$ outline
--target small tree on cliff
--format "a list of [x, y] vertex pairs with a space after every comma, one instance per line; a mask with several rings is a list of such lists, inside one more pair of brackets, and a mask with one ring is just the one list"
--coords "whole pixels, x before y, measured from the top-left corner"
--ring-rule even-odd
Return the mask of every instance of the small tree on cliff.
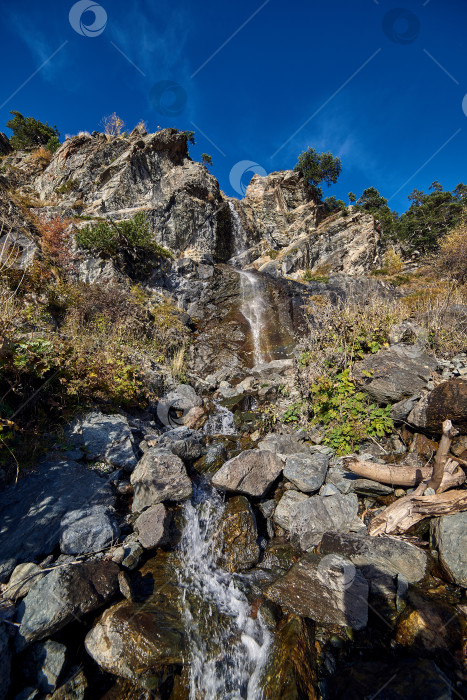
[[59, 133], [56, 126], [52, 127], [37, 120], [32, 117], [25, 117], [17, 111], [11, 111], [13, 118], [6, 123], [6, 126], [11, 129], [13, 133], [10, 139], [11, 146], [16, 150], [45, 146], [49, 151], [54, 152], [60, 146]]
[[317, 197], [321, 200], [323, 192], [319, 185], [323, 181], [329, 186], [337, 181], [342, 169], [341, 161], [339, 157], [334, 157], [331, 152], [319, 153], [311, 147], [299, 155], [298, 161], [294, 169], [303, 174], [313, 189]]

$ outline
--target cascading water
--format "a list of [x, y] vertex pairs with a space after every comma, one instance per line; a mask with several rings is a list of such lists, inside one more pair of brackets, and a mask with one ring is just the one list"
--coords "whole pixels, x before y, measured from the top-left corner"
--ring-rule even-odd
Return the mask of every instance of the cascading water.
[[250, 327], [253, 345], [253, 357], [254, 365], [263, 363], [269, 360], [263, 348], [265, 339], [263, 331], [266, 326], [267, 321], [266, 316], [268, 307], [261, 291], [261, 280], [252, 272], [243, 270], [239, 270], [242, 300], [240, 310]]
[[215, 410], [209, 417], [202, 431], [207, 435], [232, 435], [236, 433], [234, 418], [234, 416], [232, 412], [218, 402], [214, 401]]
[[211, 486], [196, 487], [193, 499], [184, 506], [185, 525], [179, 547], [181, 563], [179, 582], [183, 590], [183, 608], [187, 633], [190, 675], [190, 700], [260, 700], [262, 694], [260, 683], [271, 644], [271, 636], [259, 614], [255, 620], [250, 615], [250, 606], [245, 595], [235, 586], [234, 576], [217, 565], [216, 545], [224, 504], [220, 496]]
[[232, 201], [228, 201], [228, 205], [230, 209], [231, 215], [233, 249], [234, 257], [240, 254], [246, 250], [246, 238], [247, 236], [242, 224], [240, 217], [236, 208]]

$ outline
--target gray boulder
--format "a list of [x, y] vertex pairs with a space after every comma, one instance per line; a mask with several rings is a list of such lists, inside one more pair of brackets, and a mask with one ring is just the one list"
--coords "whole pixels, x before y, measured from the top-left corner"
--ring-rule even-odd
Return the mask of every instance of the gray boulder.
[[42, 556], [50, 554], [59, 543], [61, 529], [60, 524], [63, 517], [68, 511], [95, 505], [114, 506], [114, 497], [110, 484], [94, 472], [89, 470], [82, 464], [69, 460], [44, 462], [36, 471], [28, 473], [14, 485], [9, 487], [0, 493], [0, 581], [5, 581], [18, 563], [36, 561]]
[[459, 585], [467, 589], [467, 511], [463, 511], [452, 515], [446, 515], [433, 520], [431, 524], [431, 533], [433, 545], [438, 549], [440, 561], [450, 579]]
[[290, 532], [292, 529], [297, 516], [298, 506], [302, 503], [308, 501], [308, 496], [301, 492], [291, 489], [284, 493], [276, 507], [273, 516], [274, 522], [282, 528]]
[[29, 591], [46, 573], [36, 564], [32, 563], [24, 563], [16, 566], [11, 576], [7, 587], [3, 592], [3, 597], [7, 600], [16, 600], [25, 596]]
[[300, 561], [293, 565], [289, 571], [266, 589], [265, 593], [267, 597], [284, 607], [313, 620], [320, 624], [331, 624], [347, 626], [357, 630], [365, 627], [368, 619], [368, 583], [360, 571], [347, 559], [338, 555], [319, 556], [315, 555], [305, 555]]
[[265, 450], [246, 450], [225, 463], [213, 476], [212, 483], [215, 487], [225, 491], [229, 491], [251, 496], [263, 497], [281, 473], [283, 468], [283, 462], [277, 455]]
[[318, 490], [324, 482], [329, 463], [329, 457], [324, 454], [316, 453], [308, 456], [298, 454], [287, 456], [283, 474], [290, 481], [301, 491], [305, 493], [311, 493]]
[[428, 562], [426, 552], [401, 539], [387, 536], [377, 537], [363, 536], [351, 533], [340, 533], [330, 532], [324, 534], [321, 542], [320, 551], [324, 554], [339, 554], [349, 559], [354, 565], [360, 569], [366, 578], [371, 578], [374, 571], [388, 573], [393, 576], [402, 575], [407, 582], [412, 583], [418, 582], [425, 576]]
[[50, 693], [54, 691], [59, 677], [64, 667], [66, 658], [66, 647], [56, 641], [48, 640], [44, 642], [37, 642], [30, 647], [25, 654], [22, 660], [22, 672], [25, 680], [33, 687], [38, 689], [43, 693]]
[[130, 471], [137, 465], [137, 459], [133, 446], [132, 434], [126, 418], [120, 415], [105, 415], [99, 412], [91, 412], [81, 421], [81, 429], [86, 456], [89, 461], [103, 460], [112, 466]]
[[99, 505], [77, 510], [69, 511], [61, 521], [60, 547], [63, 554], [83, 554], [101, 551], [111, 545], [119, 537], [120, 529], [115, 520], [114, 512], [104, 505]]
[[191, 462], [197, 459], [203, 454], [204, 450], [202, 443], [202, 435], [198, 432], [186, 427], [178, 427], [163, 434], [157, 441], [158, 446], [165, 448], [181, 459], [187, 462]]
[[166, 535], [167, 523], [167, 513], [163, 503], [161, 503], [151, 506], [138, 516], [134, 524], [134, 528], [138, 536], [138, 539], [144, 549], [155, 549], [164, 539]]
[[340, 494], [325, 496], [315, 495], [304, 499], [294, 498], [294, 503], [288, 496], [287, 503], [288, 509], [286, 521], [284, 520], [280, 506], [282, 500], [287, 494], [283, 496], [276, 509], [274, 517], [275, 522], [283, 527], [283, 522], [288, 522], [288, 531], [297, 537], [302, 549], [307, 550], [319, 544], [324, 533], [328, 531], [345, 532], [349, 530], [357, 519], [358, 507], [358, 497], [354, 494]]
[[353, 370], [353, 375], [358, 385], [380, 404], [394, 403], [413, 396], [426, 386], [438, 364], [435, 358], [413, 347], [400, 344], [380, 351], [355, 364]]
[[17, 639], [17, 651], [23, 649], [28, 643], [48, 637], [64, 627], [70, 622], [98, 608], [110, 599], [118, 589], [118, 566], [111, 561], [99, 560], [55, 568], [36, 584], [20, 604], [17, 620], [20, 624]]
[[134, 497], [132, 507], [132, 512], [141, 512], [147, 507], [166, 501], [184, 501], [192, 496], [192, 483], [188, 476], [184, 465], [181, 459], [164, 448], [151, 448], [144, 454], [131, 476], [130, 480], [134, 489]]

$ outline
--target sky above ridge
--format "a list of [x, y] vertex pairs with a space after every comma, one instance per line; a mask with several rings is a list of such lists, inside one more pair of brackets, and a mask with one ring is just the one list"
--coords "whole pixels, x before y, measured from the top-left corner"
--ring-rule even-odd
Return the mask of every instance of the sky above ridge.
[[0, 105], [0, 131], [4, 131], [12, 109], [58, 126], [62, 138], [83, 131], [102, 130], [101, 118], [116, 111], [130, 131], [141, 118], [151, 131], [168, 126], [195, 132], [196, 146], [189, 147], [192, 158], [200, 161], [202, 152], [212, 155], [212, 171], [226, 194], [241, 197], [251, 176], [295, 167], [298, 154], [310, 146], [342, 157], [342, 173], [337, 184], [324, 191], [345, 200], [350, 189], [359, 196], [365, 187], [375, 186], [399, 213], [408, 207], [407, 195], [415, 188], [426, 190], [435, 179], [448, 190], [467, 180], [465, 157], [467, 142], [467, 2], [460, 0], [401, 0], [402, 6], [388, 0], [238, 0], [233, 4], [208, 0], [104, 0], [99, 4], [91, 0], [49, 0], [43, 4], [33, 0], [1, 1], [2, 23]]

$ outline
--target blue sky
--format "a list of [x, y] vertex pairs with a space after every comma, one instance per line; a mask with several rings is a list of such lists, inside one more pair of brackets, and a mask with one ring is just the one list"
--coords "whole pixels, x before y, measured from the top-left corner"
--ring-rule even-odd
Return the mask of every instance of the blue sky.
[[350, 189], [358, 195], [368, 186], [376, 186], [398, 212], [407, 208], [407, 196], [414, 187], [426, 190], [435, 178], [450, 190], [459, 182], [466, 182], [467, 110], [467, 62], [466, 43], [467, 3], [463, 0], [401, 0], [401, 4], [387, 0], [238, 0], [234, 3], [179, 0], [101, 0], [81, 0], [69, 17], [72, 1], [3, 0], [2, 15], [0, 130], [4, 130], [11, 108], [58, 126], [62, 136], [101, 128], [101, 118], [115, 111], [130, 129], [142, 118], [150, 128], [170, 126], [195, 131], [197, 144], [189, 151], [195, 160], [205, 151], [213, 158], [212, 171], [226, 193], [237, 197], [254, 171], [263, 172], [293, 168], [300, 152], [309, 146], [341, 156], [343, 167], [341, 178], [324, 194], [345, 198]]

